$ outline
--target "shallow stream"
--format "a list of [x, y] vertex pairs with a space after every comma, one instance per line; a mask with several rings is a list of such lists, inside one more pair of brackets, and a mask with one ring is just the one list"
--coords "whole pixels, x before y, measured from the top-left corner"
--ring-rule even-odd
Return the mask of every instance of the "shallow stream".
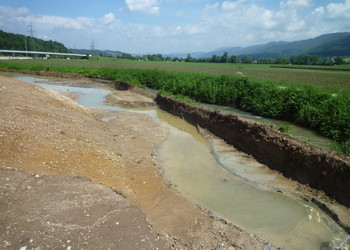
[[[102, 89], [84, 88], [62, 86], [35, 82], [44, 80], [26, 76], [15, 78], [60, 92], [74, 93], [81, 95], [76, 102], [86, 107], [148, 114], [156, 121], [170, 128], [169, 138], [158, 148], [159, 162], [165, 171], [165, 176], [181, 194], [216, 214], [267, 240], [275, 246], [287, 249], [319, 249], [324, 242], [331, 242], [337, 249], [350, 243], [350, 236], [329, 217], [313, 204], [291, 196], [274, 191], [267, 186], [255, 184], [261, 179], [272, 180], [275, 176], [264, 169], [265, 167], [251, 160], [243, 157], [228, 146], [223, 144], [218, 140], [205, 140], [197, 131], [195, 127], [180, 119], [160, 110], [132, 110], [104, 105], [105, 97], [110, 91]], [[107, 122], [111, 119], [119, 119], [115, 117], [105, 117], [103, 121]]]

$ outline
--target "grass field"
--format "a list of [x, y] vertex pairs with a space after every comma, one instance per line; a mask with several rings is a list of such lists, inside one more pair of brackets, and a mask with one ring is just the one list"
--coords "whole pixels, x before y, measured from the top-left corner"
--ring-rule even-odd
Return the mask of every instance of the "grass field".
[[[218, 74], [224, 74], [233, 75], [239, 72], [250, 78], [261, 80], [267, 80], [279, 82], [309, 84], [319, 86], [333, 87], [343, 89], [350, 89], [350, 65], [328, 66], [309, 66], [305, 67], [295, 66], [298, 68], [280, 68], [270, 67], [276, 65], [252, 64], [228, 64], [206, 63], [169, 62], [157, 62], [137, 61], [121, 59], [99, 58], [100, 59], [94, 58], [90, 60], [16, 60], [12, 62], [23, 64], [34, 64], [50, 66], [77, 66], [82, 67], [115, 68], [129, 68], [152, 69], [158, 69], [172, 71], [192, 72]], [[329, 69], [345, 69], [345, 71], [331, 70]]]

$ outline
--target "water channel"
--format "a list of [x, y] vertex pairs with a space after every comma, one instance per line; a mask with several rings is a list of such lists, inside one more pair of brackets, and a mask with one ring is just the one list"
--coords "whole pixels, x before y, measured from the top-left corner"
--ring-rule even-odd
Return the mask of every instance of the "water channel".
[[[44, 80], [32, 77], [22, 76], [16, 79], [36, 84], [42, 87], [48, 88], [58, 92], [67, 92], [81, 95], [76, 101], [87, 108], [97, 108], [121, 111], [143, 113], [149, 115], [157, 122], [169, 127], [170, 133], [169, 137], [159, 148], [159, 162], [165, 172], [165, 177], [171, 181], [176, 189], [187, 198], [250, 232], [255, 234], [267, 240], [274, 245], [286, 249], [319, 249], [323, 243], [328, 242], [340, 249], [345, 249], [345, 244], [350, 244], [350, 236], [319, 208], [311, 203], [286, 194], [275, 192], [266, 186], [254, 185], [260, 178], [271, 179], [275, 177], [264, 170], [264, 167], [253, 161], [246, 159], [236, 152], [223, 145], [218, 141], [207, 141], [197, 132], [196, 128], [184, 121], [158, 109], [148, 110], [132, 110], [104, 105], [105, 97], [110, 91], [104, 89], [82, 88], [41, 83], [36, 83]], [[105, 117], [105, 122], [118, 118]]]

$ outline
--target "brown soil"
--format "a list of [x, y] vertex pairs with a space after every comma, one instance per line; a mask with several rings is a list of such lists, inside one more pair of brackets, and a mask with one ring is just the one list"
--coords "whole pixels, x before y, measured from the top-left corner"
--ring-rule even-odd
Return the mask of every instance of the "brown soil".
[[[78, 105], [69, 97], [19, 81], [0, 76], [0, 166], [1, 170], [0, 199], [0, 237], [1, 247], [15, 248], [26, 246], [30, 249], [63, 248], [69, 249], [86, 245], [88, 249], [125, 248], [141, 248], [234, 249], [255, 249], [272, 248], [264, 241], [253, 235], [247, 233], [226, 221], [213, 218], [208, 213], [170, 189], [163, 180], [153, 154], [153, 147], [167, 137], [167, 130], [147, 116], [142, 114], [87, 109]], [[116, 117], [106, 123], [100, 120], [107, 117]], [[80, 176], [89, 178], [74, 178]]]
[[77, 177], [63, 177], [34, 175], [12, 169], [10, 170], [0, 170], [0, 188], [2, 195], [0, 199], [0, 228], [1, 248], [20, 249], [25, 246], [29, 249], [139, 249], [166, 249], [167, 243], [153, 231], [144, 214], [137, 206], [131, 205], [125, 198], [106, 186], [91, 182], [87, 178]]
[[157, 105], [154, 101], [153, 99], [146, 97], [130, 91], [120, 91], [116, 92], [112, 92], [106, 97], [107, 101], [106, 104], [120, 107], [133, 108], [141, 108], [156, 107]]

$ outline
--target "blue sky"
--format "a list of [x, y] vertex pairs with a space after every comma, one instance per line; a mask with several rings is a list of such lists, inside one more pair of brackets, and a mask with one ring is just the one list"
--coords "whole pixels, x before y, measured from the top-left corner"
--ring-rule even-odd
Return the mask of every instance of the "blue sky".
[[272, 41], [292, 41], [315, 37], [322, 34], [336, 32], [350, 32], [350, 0], [228, 0], [222, 1], [206, 0], [70, 0], [50, 1], [46, 0], [0, 0], [0, 29], [9, 32], [24, 34], [30, 34], [28, 25], [32, 24], [36, 37], [61, 42], [70, 48], [90, 48], [93, 40], [97, 49], [119, 50], [124, 52], [146, 54], [146, 53], [203, 52], [214, 50], [223, 47], [245, 46], [260, 44]]

